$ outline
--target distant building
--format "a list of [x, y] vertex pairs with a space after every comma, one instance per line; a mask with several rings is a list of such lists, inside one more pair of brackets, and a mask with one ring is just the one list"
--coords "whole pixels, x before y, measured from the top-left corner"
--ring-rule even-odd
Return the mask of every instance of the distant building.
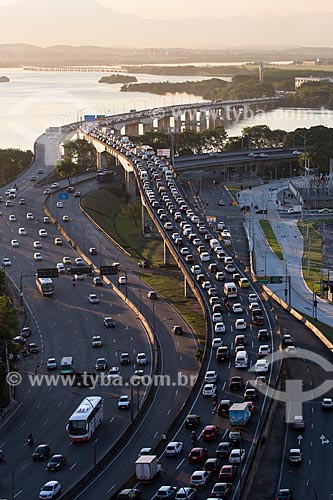
[[302, 84], [310, 82], [320, 82], [327, 81], [331, 83], [333, 83], [333, 76], [331, 77], [315, 77], [311, 76], [309, 77], [295, 77], [295, 90], [297, 90]]
[[258, 68], [259, 70], [259, 81], [260, 83], [264, 83], [264, 64], [262, 63], [260, 63]]

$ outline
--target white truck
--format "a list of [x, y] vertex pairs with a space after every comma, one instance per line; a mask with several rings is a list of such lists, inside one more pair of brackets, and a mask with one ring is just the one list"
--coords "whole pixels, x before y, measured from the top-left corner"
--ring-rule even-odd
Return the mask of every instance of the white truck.
[[142, 455], [137, 459], [135, 463], [136, 473], [136, 479], [141, 482], [152, 482], [159, 474], [161, 470], [161, 465], [158, 461], [157, 455]]
[[294, 205], [288, 209], [287, 213], [292, 214], [297, 213], [301, 213], [302, 211], [302, 205]]

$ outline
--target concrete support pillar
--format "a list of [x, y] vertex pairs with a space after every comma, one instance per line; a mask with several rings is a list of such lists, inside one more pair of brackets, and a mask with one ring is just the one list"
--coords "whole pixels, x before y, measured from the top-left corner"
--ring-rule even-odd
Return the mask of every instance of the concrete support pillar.
[[200, 132], [201, 132], [207, 129], [207, 125], [206, 112], [202, 111], [200, 112], [199, 123], [199, 128]]
[[166, 265], [170, 264], [170, 252], [164, 239], [163, 246], [163, 251], [164, 261], [164, 265]]
[[143, 134], [151, 132], [154, 130], [153, 123], [153, 121], [152, 121], [148, 123], [144, 123], [142, 124], [143, 126]]
[[125, 182], [127, 194], [133, 199], [137, 198], [136, 197], [136, 181], [133, 172], [128, 172], [126, 169], [125, 171]]
[[96, 164], [97, 170], [101, 169], [102, 167], [102, 153], [97, 151], [96, 154]]
[[175, 133], [180, 133], [181, 131], [182, 125], [182, 121], [180, 117], [176, 117], [178, 118], [175, 118], [174, 123], [174, 129]]
[[211, 114], [209, 117], [208, 124], [208, 128], [210, 129], [214, 129], [216, 126], [216, 122], [215, 117]]
[[170, 117], [168, 116], [166, 116], [159, 119], [158, 120], [158, 127], [157, 127], [159, 131], [163, 132], [167, 132], [170, 128]]
[[126, 124], [125, 125], [125, 135], [130, 136], [138, 136], [139, 134], [139, 123], [128, 123]]
[[184, 296], [186, 299], [189, 295], [191, 290], [188, 284], [188, 282], [186, 278], [186, 276], [184, 276]]

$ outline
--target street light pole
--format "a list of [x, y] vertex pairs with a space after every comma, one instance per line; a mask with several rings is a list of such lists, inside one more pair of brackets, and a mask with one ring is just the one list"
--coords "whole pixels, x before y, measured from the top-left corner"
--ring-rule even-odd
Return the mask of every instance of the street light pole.
[[295, 476], [301, 479], [306, 482], [306, 485], [311, 487], [310, 488], [312, 489], [315, 499], [318, 500], [318, 497], [315, 489], [313, 485], [308, 478], [306, 478], [298, 474], [293, 471], [288, 471], [288, 474]]

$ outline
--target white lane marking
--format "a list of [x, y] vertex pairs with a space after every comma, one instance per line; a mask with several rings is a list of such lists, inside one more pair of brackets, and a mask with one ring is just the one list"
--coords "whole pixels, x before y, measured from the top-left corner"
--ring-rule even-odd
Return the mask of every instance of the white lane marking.
[[185, 461], [185, 457], [176, 467], [176, 470], [178, 470], [184, 462]]
[[76, 467], [77, 463], [76, 462], [68, 469], [71, 470], [72, 470]]

